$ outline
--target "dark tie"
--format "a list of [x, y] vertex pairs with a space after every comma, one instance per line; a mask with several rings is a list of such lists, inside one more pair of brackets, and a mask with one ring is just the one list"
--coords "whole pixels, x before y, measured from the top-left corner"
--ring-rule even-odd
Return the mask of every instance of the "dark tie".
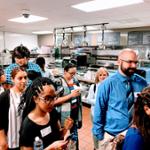
[[127, 96], [126, 96], [128, 103], [128, 111], [130, 118], [129, 116], [130, 123], [132, 119], [133, 110], [134, 106], [133, 108], [134, 100], [134, 90], [132, 84], [132, 80], [130, 79], [127, 80], [127, 86], [126, 84], [127, 90]]
[[127, 90], [127, 97], [129, 97], [132, 93], [133, 92], [132, 83], [130, 79], [127, 80], [127, 86], [126, 84]]

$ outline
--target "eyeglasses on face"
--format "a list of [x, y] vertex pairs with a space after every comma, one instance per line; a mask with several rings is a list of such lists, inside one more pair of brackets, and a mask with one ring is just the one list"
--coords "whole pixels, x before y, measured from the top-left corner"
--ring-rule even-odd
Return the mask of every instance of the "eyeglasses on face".
[[138, 64], [138, 61], [129, 60], [119, 59], [125, 62], [130, 64], [135, 63], [133, 64]]
[[67, 72], [71, 75], [74, 76], [76, 73], [77, 72]]
[[53, 101], [57, 99], [57, 96], [52, 96], [54, 97], [50, 96], [46, 96], [46, 97], [39, 96], [39, 100], [40, 98], [44, 103], [49, 104], [55, 102]]

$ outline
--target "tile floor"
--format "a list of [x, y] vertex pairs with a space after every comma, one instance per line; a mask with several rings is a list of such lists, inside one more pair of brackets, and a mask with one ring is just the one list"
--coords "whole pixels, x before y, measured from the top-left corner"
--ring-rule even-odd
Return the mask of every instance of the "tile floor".
[[86, 106], [83, 106], [83, 124], [82, 128], [78, 130], [79, 132], [79, 150], [91, 150], [95, 149], [93, 147], [93, 142], [91, 128], [92, 128], [91, 115], [90, 117], [91, 113], [90, 115], [91, 111], [90, 108]]

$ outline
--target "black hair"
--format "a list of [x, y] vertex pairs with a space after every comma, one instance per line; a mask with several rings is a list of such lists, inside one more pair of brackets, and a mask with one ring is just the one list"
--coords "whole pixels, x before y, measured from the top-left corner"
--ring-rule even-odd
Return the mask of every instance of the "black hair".
[[43, 77], [42, 76], [41, 72], [37, 72], [34, 70], [28, 70], [27, 73], [28, 79], [32, 81], [39, 77]]
[[36, 60], [36, 65], [37, 63], [44, 72], [45, 59], [44, 57], [38, 57]]
[[[21, 114], [21, 111], [22, 113], [22, 117], [23, 121], [24, 119], [35, 107], [35, 103], [33, 98], [34, 96], [38, 96], [39, 93], [43, 90], [43, 86], [46, 85], [53, 85], [56, 90], [56, 86], [55, 84], [51, 79], [44, 77], [39, 77], [33, 81], [26, 90], [22, 97], [21, 96], [21, 101], [19, 105], [18, 110], [19, 114]], [[22, 112], [22, 109], [24, 111]]]
[[149, 140], [150, 134], [150, 119], [149, 115], [147, 115], [144, 109], [144, 106], [148, 106], [150, 109], [150, 87], [145, 87], [147, 88], [144, 88], [140, 94], [139, 93], [136, 101], [134, 105], [134, 111], [133, 120], [133, 124], [135, 124], [139, 130], [143, 137], [145, 144], [145, 145], [149, 145], [150, 139]]
[[64, 71], [68, 71], [71, 67], [72, 68], [78, 67], [76, 65], [72, 63], [68, 63], [64, 68]]
[[14, 58], [19, 58], [19, 59], [27, 57], [25, 58], [29, 58], [30, 56], [30, 52], [27, 47], [26, 47], [22, 45], [15, 47], [13, 51], [12, 58], [14, 63]]

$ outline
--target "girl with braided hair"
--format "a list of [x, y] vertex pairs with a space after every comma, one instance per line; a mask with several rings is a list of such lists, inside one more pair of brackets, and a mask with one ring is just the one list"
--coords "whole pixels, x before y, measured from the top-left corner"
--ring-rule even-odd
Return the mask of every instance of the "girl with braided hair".
[[124, 141], [123, 150], [148, 150], [150, 145], [150, 87], [146, 87], [140, 94], [139, 93], [137, 99], [134, 106], [134, 110], [133, 123], [131, 127], [128, 130]]
[[[67, 137], [66, 132], [72, 127], [72, 123], [70, 119], [66, 120], [69, 122], [70, 120], [70, 125], [69, 123], [65, 124], [65, 129], [61, 129], [58, 117], [57, 111], [53, 108], [54, 106], [54, 100], [55, 102], [57, 96], [57, 92], [55, 90], [55, 86], [53, 82], [48, 78], [44, 77], [40, 77], [36, 79], [35, 79], [27, 89], [20, 104], [19, 111], [20, 113], [23, 107], [23, 111], [22, 113], [23, 117], [23, 120], [20, 132], [20, 145], [21, 149], [26, 150], [33, 150], [33, 145], [34, 141], [37, 136], [41, 138], [43, 142], [44, 149], [52, 150], [65, 148], [67, 146], [68, 142], [69, 141], [65, 140]], [[64, 133], [66, 137], [64, 139]]]

